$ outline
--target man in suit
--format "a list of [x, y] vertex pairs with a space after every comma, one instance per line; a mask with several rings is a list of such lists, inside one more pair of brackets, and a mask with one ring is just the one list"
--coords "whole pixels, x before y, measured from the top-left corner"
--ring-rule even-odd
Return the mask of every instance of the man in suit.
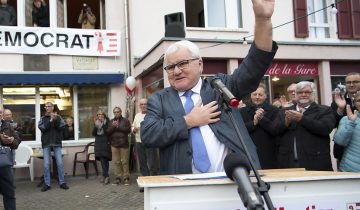
[[332, 109], [328, 106], [320, 105], [315, 102], [315, 86], [313, 82], [303, 81], [296, 84], [296, 100], [293, 106], [281, 110], [278, 118], [275, 123], [275, 130], [280, 134], [278, 140], [279, 149], [278, 154], [278, 162], [279, 168], [304, 168], [308, 170], [332, 171], [330, 152], [330, 139], [329, 135], [334, 127], [336, 121]]
[[[160, 91], [151, 96], [148, 101], [148, 111], [141, 125], [142, 142], [149, 147], [158, 147], [160, 154], [160, 174], [167, 174], [196, 173], [224, 171], [223, 160], [229, 152], [236, 152], [245, 159], [244, 152], [229, 117], [219, 104], [221, 99], [219, 94], [211, 87], [209, 79], [202, 80], [200, 76], [203, 70], [203, 62], [198, 48], [194, 43], [187, 41], [179, 41], [170, 46], [165, 53], [163, 66], [167, 72], [169, 81], [171, 86]], [[217, 75], [236, 97], [240, 98], [255, 90], [272, 60], [277, 49], [276, 43], [272, 41], [272, 29], [271, 18], [274, 8], [274, 1], [252, 0], [255, 17], [255, 40], [241, 66], [231, 75], [218, 74]], [[206, 147], [205, 155], [207, 160], [206, 169], [201, 169], [197, 167], [193, 159], [197, 154], [192, 144], [199, 143], [192, 139], [195, 135], [189, 135], [194, 130], [200, 130], [201, 138]], [[245, 142], [251, 154], [256, 167], [260, 168], [255, 146], [251, 140]], [[193, 102], [194, 108], [186, 111], [189, 99]], [[239, 113], [235, 120], [242, 120]], [[190, 89], [192, 94], [184, 96]]]

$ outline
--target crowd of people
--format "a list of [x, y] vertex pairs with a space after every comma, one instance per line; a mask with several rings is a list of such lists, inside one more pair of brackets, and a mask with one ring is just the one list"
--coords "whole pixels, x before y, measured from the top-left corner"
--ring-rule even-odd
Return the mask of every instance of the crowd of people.
[[[132, 124], [128, 119], [122, 116], [122, 109], [117, 106], [113, 108], [113, 119], [109, 119], [104, 111], [99, 109], [95, 115], [92, 134], [95, 138], [95, 159], [101, 162], [102, 172], [100, 182], [106, 185], [110, 183], [109, 166], [111, 160], [114, 164], [115, 184], [130, 185], [129, 152], [129, 133], [135, 134], [136, 144], [136, 151], [140, 165], [140, 171], [143, 176], [155, 175], [218, 172], [224, 171], [223, 161], [229, 153], [235, 153], [246, 161], [245, 149], [238, 139], [219, 92], [214, 89], [209, 78], [201, 78], [204, 65], [198, 46], [187, 40], [172, 43], [165, 52], [163, 66], [167, 74], [170, 86], [155, 93], [148, 98], [139, 100], [139, 110]], [[304, 168], [308, 170], [332, 170], [330, 148], [330, 133], [337, 127], [336, 132], [333, 139], [335, 143], [334, 154], [339, 161], [339, 171], [360, 171], [360, 130], [359, 126], [360, 92], [360, 73], [354, 72], [348, 74], [345, 79], [347, 93], [335, 92], [334, 100], [331, 106], [318, 104], [315, 99], [316, 87], [312, 81], [302, 81], [292, 84], [287, 88], [288, 98], [282, 96], [272, 104], [268, 103], [266, 86], [260, 83], [278, 48], [277, 43], [272, 40], [272, 26], [271, 19], [274, 8], [274, 1], [254, 1], [255, 27], [254, 40], [247, 55], [239, 67], [230, 74], [217, 74], [217, 76], [238, 99], [250, 94], [250, 102], [238, 108], [233, 108], [235, 121], [244, 123], [249, 135], [243, 139], [256, 169], [295, 168]], [[38, 123], [38, 127], [42, 133], [41, 140], [44, 153], [44, 184], [41, 191], [45, 192], [51, 189], [50, 176], [50, 165], [51, 151], [54, 151], [59, 177], [59, 186], [63, 189], [69, 189], [64, 177], [61, 152], [62, 140], [74, 138], [73, 118], [67, 118], [66, 123], [60, 115], [54, 111], [54, 105], [50, 102], [46, 102], [44, 115]], [[21, 130], [15, 131], [16, 127], [10, 116], [1, 118], [1, 144], [16, 149], [20, 142]], [[11, 207], [16, 204], [11, 166], [0, 171], [0, 184], [5, 206]], [[91, 27], [92, 12], [88, 6], [84, 6], [78, 21], [86, 28]], [[46, 13], [47, 7], [43, 0], [34, 0], [34, 6], [38, 9], [37, 13]], [[48, 22], [37, 21], [35, 26], [45, 26]], [[85, 16], [88, 20], [84, 21]]]
[[[31, 12], [32, 22], [32, 26], [37, 27], [49, 27], [50, 25], [49, 6], [45, 0], [33, 0], [32, 8]], [[8, 4], [8, 0], [0, 0], [0, 26], [17, 26], [17, 15], [16, 11], [14, 7]], [[82, 29], [95, 29], [96, 17], [92, 11], [90, 6], [84, 3], [77, 21], [79, 25]]]

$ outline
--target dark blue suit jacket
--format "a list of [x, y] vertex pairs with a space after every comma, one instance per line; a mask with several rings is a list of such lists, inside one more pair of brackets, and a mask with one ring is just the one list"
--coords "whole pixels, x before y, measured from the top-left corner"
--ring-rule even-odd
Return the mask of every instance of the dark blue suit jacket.
[[[158, 147], [160, 152], [160, 174], [183, 174], [192, 173], [192, 151], [189, 130], [184, 119], [185, 112], [177, 91], [173, 87], [168, 87], [152, 95], [148, 100], [148, 109], [144, 120], [141, 124], [141, 133], [142, 143], [149, 147]], [[257, 49], [254, 43], [251, 47], [248, 54], [238, 69], [236, 69], [232, 75], [219, 74], [217, 75], [235, 96], [239, 99], [253, 91], [257, 88], [266, 70], [272, 61], [278, 46], [273, 41], [273, 48], [272, 52], [267, 52]], [[209, 125], [216, 137], [232, 151], [244, 156], [245, 154], [228, 115], [226, 114], [225, 110], [221, 110], [220, 121]], [[220, 95], [212, 88], [209, 81], [206, 78], [203, 82], [200, 93], [203, 104], [206, 104], [212, 101], [218, 101], [220, 106], [221, 100]], [[254, 144], [251, 140], [245, 142], [255, 164], [256, 168], [260, 169], [260, 165]], [[242, 120], [238, 110], [234, 109], [236, 121]]]

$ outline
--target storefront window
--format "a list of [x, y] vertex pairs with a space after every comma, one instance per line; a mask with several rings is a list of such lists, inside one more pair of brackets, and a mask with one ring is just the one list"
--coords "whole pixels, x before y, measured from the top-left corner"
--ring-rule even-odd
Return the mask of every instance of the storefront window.
[[84, 86], [78, 88], [78, 104], [79, 126], [79, 138], [92, 138], [92, 131], [94, 122], [93, 121], [95, 115], [98, 109], [102, 109], [106, 113], [108, 113], [108, 94], [109, 90], [108, 87], [100, 86]]
[[157, 91], [163, 89], [164, 87], [164, 81], [162, 78], [161, 80], [153, 82], [153, 83], [144, 87], [145, 92], [144, 90], [145, 96], [143, 97], [148, 97]]
[[35, 140], [35, 130], [36, 126], [35, 117], [35, 87], [28, 87], [14, 88], [3, 88], [3, 99], [2, 97], [3, 105], [4, 109], [10, 109], [12, 113], [13, 119], [17, 124], [17, 127], [20, 128], [22, 141], [31, 141]]
[[40, 87], [40, 99], [41, 115], [42, 117], [45, 113], [44, 103], [48, 102], [52, 102], [54, 105], [54, 111], [58, 112], [59, 115], [61, 115], [63, 119], [64, 119], [68, 117], [73, 117], [73, 109], [72, 94], [73, 96], [72, 89], [69, 87]]

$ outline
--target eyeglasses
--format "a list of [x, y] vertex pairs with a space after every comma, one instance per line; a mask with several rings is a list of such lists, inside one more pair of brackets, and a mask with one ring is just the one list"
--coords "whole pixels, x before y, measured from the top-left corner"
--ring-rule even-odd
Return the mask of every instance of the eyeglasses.
[[360, 83], [360, 81], [347, 81], [345, 82], [347, 86], [348, 85], [355, 84], [355, 85], [359, 83]]
[[112, 113], [120, 113], [120, 111], [115, 111]]
[[300, 91], [295, 93], [299, 94], [297, 95], [303, 95], [301, 94], [309, 95], [313, 92], [311, 91]]
[[198, 58], [194, 58], [190, 59], [184, 60], [178, 62], [174, 64], [169, 65], [164, 67], [164, 70], [169, 71], [167, 72], [171, 72], [174, 71], [175, 67], [180, 68], [178, 69], [183, 70], [189, 67], [189, 63], [192, 61], [200, 59]]

